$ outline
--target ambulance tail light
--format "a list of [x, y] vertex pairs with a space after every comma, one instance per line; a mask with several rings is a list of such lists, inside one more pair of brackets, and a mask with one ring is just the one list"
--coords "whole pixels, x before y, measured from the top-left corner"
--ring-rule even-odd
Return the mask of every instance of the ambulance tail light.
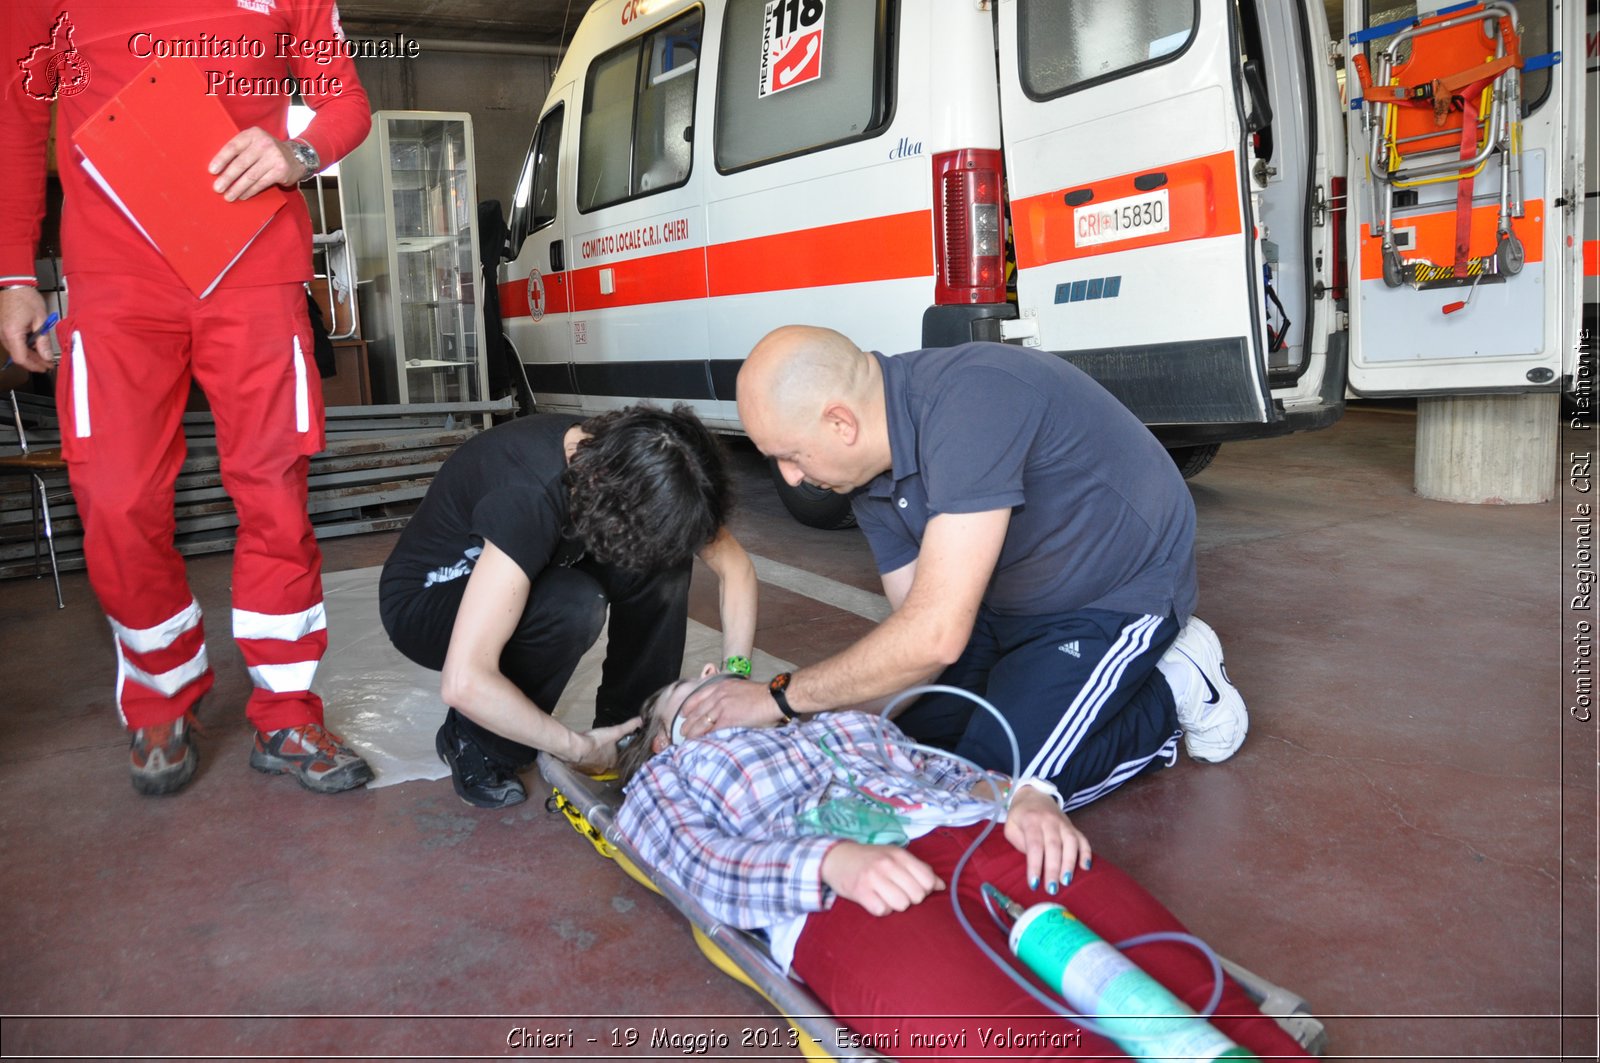
[[1330, 219], [1333, 231], [1334, 252], [1330, 274], [1330, 288], [1335, 299], [1343, 299], [1347, 297], [1348, 270], [1346, 256], [1348, 252], [1346, 247], [1347, 183], [1345, 177], [1330, 177]]
[[1005, 275], [1005, 249], [1002, 192], [1002, 154], [995, 149], [962, 149], [933, 156], [936, 273], [934, 298], [936, 305], [998, 303], [1006, 300]]

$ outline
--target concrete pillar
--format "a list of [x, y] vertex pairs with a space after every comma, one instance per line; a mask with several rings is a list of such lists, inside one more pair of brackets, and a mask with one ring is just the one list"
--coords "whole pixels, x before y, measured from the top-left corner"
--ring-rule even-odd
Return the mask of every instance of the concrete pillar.
[[1414, 476], [1417, 494], [1434, 500], [1479, 504], [1529, 504], [1549, 501], [1554, 493], [1560, 396], [1553, 393], [1537, 394], [1419, 398]]

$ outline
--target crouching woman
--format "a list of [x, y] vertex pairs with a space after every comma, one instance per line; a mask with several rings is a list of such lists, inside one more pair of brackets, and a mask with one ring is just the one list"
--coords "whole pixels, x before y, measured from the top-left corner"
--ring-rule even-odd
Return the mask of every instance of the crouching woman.
[[[617, 739], [635, 728], [634, 713], [647, 695], [682, 670], [692, 559], [700, 555], [718, 577], [724, 652], [731, 658], [748, 658], [755, 629], [757, 582], [750, 558], [725, 528], [731, 497], [725, 458], [717, 440], [686, 406], [669, 411], [642, 405], [583, 419], [562, 415], [531, 415], [501, 425], [468, 440], [444, 463], [384, 567], [380, 584], [380, 617], [394, 645], [411, 660], [442, 673], [441, 693], [448, 709], [436, 737], [437, 754], [450, 767], [455, 791], [466, 803], [485, 808], [505, 807], [527, 798], [519, 773], [540, 749], [594, 772], [614, 763]], [[550, 715], [583, 655], [604, 630], [608, 637], [593, 731], [573, 731]]]

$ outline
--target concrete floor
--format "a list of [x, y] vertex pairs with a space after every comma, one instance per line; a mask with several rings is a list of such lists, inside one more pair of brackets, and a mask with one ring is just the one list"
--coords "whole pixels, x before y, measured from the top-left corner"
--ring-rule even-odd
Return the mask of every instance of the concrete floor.
[[[1200, 613], [1222, 634], [1230, 671], [1253, 711], [1249, 742], [1225, 765], [1188, 763], [1137, 781], [1075, 817], [1094, 841], [1225, 955], [1304, 995], [1326, 1019], [1335, 1057], [1592, 1057], [1594, 1022], [1559, 1018], [1595, 1009], [1595, 733], [1565, 716], [1561, 506], [1466, 507], [1420, 501], [1411, 491], [1413, 419], [1403, 413], [1355, 410], [1330, 431], [1228, 447], [1192, 485], [1199, 512]], [[201, 772], [180, 797], [140, 800], [126, 782], [125, 740], [110, 702], [114, 664], [107, 630], [81, 573], [65, 579], [68, 609], [57, 612], [47, 581], [0, 584], [0, 839], [0, 1003], [5, 1053], [227, 1055], [666, 1057], [685, 1053], [647, 1043], [655, 1030], [727, 1035], [731, 1046], [701, 1055], [794, 1058], [782, 1048], [763, 1048], [773, 1015], [755, 995], [713, 971], [673, 911], [592, 853], [542, 801], [546, 789], [534, 774], [526, 806], [491, 814], [462, 805], [442, 780], [323, 798], [247, 769], [246, 674], [221, 622], [210, 629], [219, 682], [204, 704]], [[736, 447], [742, 505], [734, 527], [751, 552], [868, 592], [880, 589], [862, 538], [801, 528], [781, 511], [757, 455]], [[871, 623], [840, 606], [766, 583], [758, 645], [801, 664], [844, 647]], [[190, 564], [196, 595], [214, 618], [227, 615], [228, 557], [207, 557]], [[329, 571], [382, 563], [392, 534], [327, 543]], [[706, 572], [697, 573], [693, 617], [717, 623]], [[571, 1031], [576, 1039], [539, 1049], [536, 1035]], [[525, 1027], [530, 1046], [507, 1047]]]

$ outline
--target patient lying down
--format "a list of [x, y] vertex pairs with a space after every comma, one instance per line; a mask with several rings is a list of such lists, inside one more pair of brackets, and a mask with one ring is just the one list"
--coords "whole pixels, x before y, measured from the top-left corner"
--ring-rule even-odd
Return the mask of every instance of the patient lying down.
[[[1007, 978], [968, 938], [944, 895], [955, 867], [995, 807], [995, 791], [1010, 792], [1004, 831], [993, 831], [965, 867], [959, 885], [963, 909], [993, 950], [1009, 956], [1005, 933], [985, 913], [979, 890], [986, 880], [1024, 906], [1047, 900], [1061, 904], [1109, 942], [1155, 931], [1182, 931], [1177, 919], [1130, 878], [1093, 851], [1044, 786], [1016, 785], [950, 760], [912, 751], [894, 725], [855, 711], [820, 714], [788, 727], [726, 729], [674, 745], [673, 723], [685, 699], [702, 681], [724, 681], [709, 664], [699, 678], [670, 683], [645, 703], [641, 736], [621, 756], [626, 796], [615, 827], [656, 873], [669, 877], [723, 923], [765, 933], [776, 962], [795, 973], [843, 1023], [838, 1046], [872, 1047], [885, 1055], [1044, 1059], [1127, 1058], [1115, 1045], [1050, 1012]], [[1160, 942], [1136, 948], [1130, 957], [1192, 1007], [1202, 1008], [1213, 990], [1212, 971], [1203, 955], [1178, 943]], [[1256, 1010], [1243, 990], [1229, 979], [1211, 1022], [1258, 1056], [1304, 1056], [1298, 1043]]]

